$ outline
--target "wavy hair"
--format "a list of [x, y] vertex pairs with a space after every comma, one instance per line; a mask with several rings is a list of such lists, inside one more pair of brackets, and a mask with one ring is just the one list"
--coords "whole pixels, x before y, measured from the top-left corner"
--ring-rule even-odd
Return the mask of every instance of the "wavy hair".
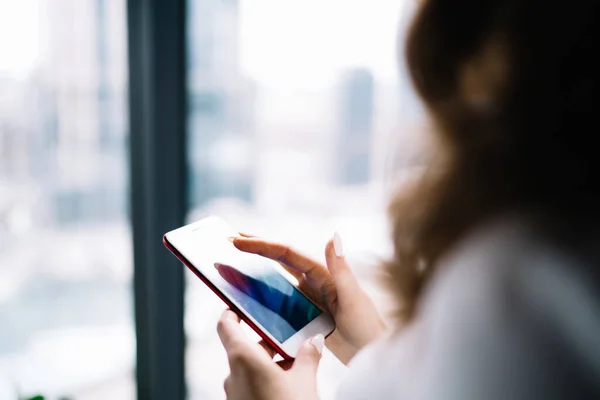
[[600, 81], [599, 33], [600, 1], [555, 2], [526, 0], [430, 0], [424, 1], [410, 29], [404, 54], [415, 89], [425, 105], [431, 121], [435, 149], [424, 174], [411, 190], [397, 195], [389, 206], [393, 226], [394, 256], [386, 265], [387, 278], [399, 300], [399, 316], [407, 322], [414, 315], [423, 292], [438, 267], [439, 261], [465, 234], [494, 217], [516, 211], [528, 216], [534, 225], [550, 236], [557, 235], [573, 241], [596, 232], [600, 214], [600, 191], [596, 188], [600, 169], [600, 157], [597, 146]]

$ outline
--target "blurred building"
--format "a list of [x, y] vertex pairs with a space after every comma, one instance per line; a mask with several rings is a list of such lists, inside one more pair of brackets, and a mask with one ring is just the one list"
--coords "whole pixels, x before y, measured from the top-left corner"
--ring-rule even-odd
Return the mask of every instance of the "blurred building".
[[254, 177], [253, 136], [254, 116], [253, 109], [256, 93], [256, 88], [252, 81], [242, 76], [240, 69], [239, 3], [234, 0], [205, 0], [189, 2], [189, 37], [193, 38], [189, 51], [188, 71], [189, 81], [189, 153], [191, 201], [196, 208], [215, 198], [228, 197], [250, 202], [253, 198]]
[[[40, 1], [38, 6], [42, 40], [37, 64], [24, 82], [0, 78], [0, 91], [11, 93], [11, 101], [0, 102], [0, 151], [8, 156], [0, 158], [0, 181], [7, 185], [19, 184], [21, 198], [12, 200], [13, 204], [36, 203], [30, 218], [48, 225], [87, 221], [104, 221], [122, 218], [126, 210], [127, 159], [126, 154], [127, 122], [126, 87], [126, 51], [123, 39], [125, 35], [125, 8], [122, 0], [100, 0], [81, 2], [58, 0], [50, 2]], [[121, 21], [117, 25], [108, 21]]]
[[[62, 381], [72, 387], [83, 387], [101, 375], [95, 367], [97, 359], [87, 354], [94, 364], [88, 374], [76, 376], [84, 367], [63, 371], [51, 362], [78, 353], [67, 334], [71, 328], [95, 326], [88, 331], [76, 334], [83, 339], [91, 337], [105, 326], [121, 325], [129, 333], [131, 328], [131, 241], [126, 217], [128, 198], [127, 114], [126, 3], [122, 0], [32, 0], [26, 18], [37, 27], [35, 57], [19, 76], [0, 75], [0, 274], [0, 320], [11, 322], [3, 325], [3, 339], [0, 345], [0, 398], [5, 382], [17, 384], [27, 391], [40, 386], [52, 388], [47, 382]], [[11, 367], [11, 357], [27, 361], [22, 369]], [[52, 343], [46, 352], [36, 347], [39, 342]], [[52, 356], [38, 365], [39, 356], [45, 353]], [[131, 347], [122, 353], [130, 360], [134, 351]], [[27, 370], [43, 371], [36, 376], [28, 374]]]
[[371, 176], [371, 168], [374, 104], [374, 79], [372, 73], [366, 69], [355, 69], [345, 72], [339, 90], [339, 123], [336, 140], [335, 153], [332, 157], [334, 161], [335, 180], [337, 184], [348, 185], [369, 183]]
[[[108, 21], [126, 21], [124, 3], [119, 0], [98, 0], [86, 2], [60, 0], [44, 5], [48, 27], [46, 49], [40, 70], [40, 88], [48, 92], [44, 94], [48, 99], [48, 120], [56, 124], [55, 142], [56, 154], [46, 149], [45, 154], [56, 159], [55, 174], [57, 181], [52, 181], [48, 188], [52, 193], [56, 218], [61, 222], [116, 219], [123, 216], [126, 210], [127, 161], [126, 148], [127, 131], [126, 78], [126, 49], [123, 39], [126, 35], [125, 24], [115, 24]], [[45, 136], [51, 133], [45, 128]]]

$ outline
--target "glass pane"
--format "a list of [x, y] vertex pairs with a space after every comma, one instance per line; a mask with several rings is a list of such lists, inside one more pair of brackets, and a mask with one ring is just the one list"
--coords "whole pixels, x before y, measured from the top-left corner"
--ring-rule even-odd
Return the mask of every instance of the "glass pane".
[[[341, 233], [347, 256], [356, 272], [383, 307], [390, 305], [374, 284], [379, 259], [390, 254], [386, 209], [392, 190], [419, 165], [422, 114], [398, 57], [397, 39], [402, 40], [413, 2], [357, 0], [189, 0], [189, 150], [191, 221], [213, 214], [222, 216], [238, 229], [291, 244], [308, 254], [322, 260], [324, 246], [335, 230]], [[189, 340], [187, 377], [191, 399], [224, 398], [222, 383], [228, 372], [227, 362], [215, 331], [216, 320], [225, 306], [190, 273], [186, 298], [186, 328]], [[346, 369], [328, 352], [319, 368], [319, 385], [323, 399], [331, 399]]]
[[131, 285], [132, 265], [131, 237], [127, 207], [128, 175], [127, 153], [126, 34], [126, 0], [0, 0], [0, 327], [0, 399], [13, 399], [40, 394], [47, 398], [128, 399], [135, 397], [134, 372], [135, 339], [133, 326]]

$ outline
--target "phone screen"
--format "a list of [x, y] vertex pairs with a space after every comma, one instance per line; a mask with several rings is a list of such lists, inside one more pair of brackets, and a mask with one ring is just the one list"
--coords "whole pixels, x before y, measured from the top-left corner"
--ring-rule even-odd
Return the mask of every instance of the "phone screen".
[[237, 306], [251, 316], [275, 338], [282, 343], [299, 331], [321, 314], [321, 310], [317, 307], [291, 283], [277, 271], [277, 264], [266, 258], [238, 251], [227, 238], [238, 234], [219, 220], [213, 220], [199, 225], [199, 227], [169, 238], [172, 245], [196, 268]]

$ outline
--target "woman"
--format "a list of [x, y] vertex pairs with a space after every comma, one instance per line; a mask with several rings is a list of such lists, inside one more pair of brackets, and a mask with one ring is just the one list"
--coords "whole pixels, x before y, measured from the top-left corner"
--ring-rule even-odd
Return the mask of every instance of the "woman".
[[[600, 7], [596, 1], [556, 2], [525, 0], [454, 1], [429, 0], [422, 3], [407, 40], [406, 59], [412, 80], [429, 113], [436, 146], [425, 173], [408, 194], [399, 194], [391, 204], [395, 255], [386, 267], [388, 284], [398, 296], [398, 325], [388, 330], [345, 262], [339, 236], [326, 246], [326, 266], [302, 256], [288, 247], [255, 238], [238, 238], [233, 241], [239, 249], [280, 260], [297, 276], [304, 289], [332, 312], [338, 327], [325, 343], [342, 362], [350, 364], [350, 376], [340, 389], [339, 399], [459, 399], [600, 398], [600, 234], [600, 190], [596, 189], [600, 168], [594, 137], [598, 132], [596, 115], [600, 85], [598, 49]], [[322, 338], [315, 338], [304, 345], [290, 369], [271, 362], [272, 350], [251, 343], [242, 335], [236, 315], [227, 310], [217, 328], [228, 354], [232, 373], [224, 384], [229, 399], [317, 399], [315, 374], [322, 349]]]

